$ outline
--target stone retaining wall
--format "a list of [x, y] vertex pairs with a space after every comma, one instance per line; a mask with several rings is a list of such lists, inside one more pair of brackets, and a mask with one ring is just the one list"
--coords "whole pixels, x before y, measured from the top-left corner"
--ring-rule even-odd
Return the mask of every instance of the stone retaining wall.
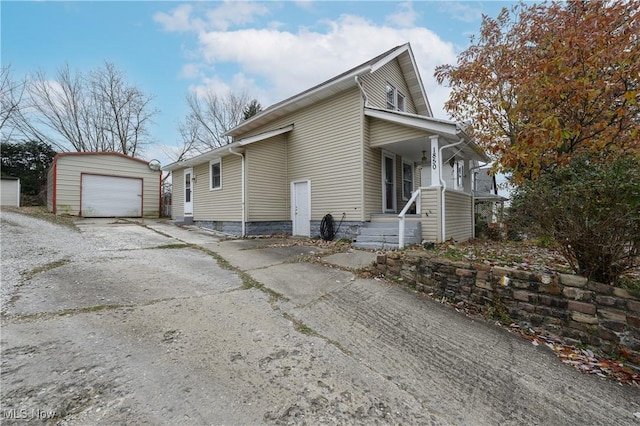
[[544, 330], [560, 338], [568, 344], [593, 346], [611, 355], [622, 355], [634, 364], [640, 365], [640, 291], [627, 290], [589, 281], [585, 278], [573, 275], [555, 273], [551, 274], [537, 273], [476, 263], [456, 262], [438, 258], [430, 260], [428, 252], [407, 251], [378, 254], [376, 268], [390, 278], [397, 278], [418, 290], [439, 299], [444, 298], [454, 303], [464, 302], [471, 308], [481, 311], [505, 322], [511, 321]]

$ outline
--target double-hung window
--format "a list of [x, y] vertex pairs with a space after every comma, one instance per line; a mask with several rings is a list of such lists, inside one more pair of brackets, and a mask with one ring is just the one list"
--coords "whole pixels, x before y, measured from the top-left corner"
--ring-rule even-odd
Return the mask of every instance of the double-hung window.
[[406, 111], [406, 100], [405, 96], [392, 85], [390, 83], [386, 83], [386, 99], [387, 109], [401, 111]]
[[210, 190], [221, 189], [222, 185], [222, 168], [221, 159], [219, 158], [210, 161]]

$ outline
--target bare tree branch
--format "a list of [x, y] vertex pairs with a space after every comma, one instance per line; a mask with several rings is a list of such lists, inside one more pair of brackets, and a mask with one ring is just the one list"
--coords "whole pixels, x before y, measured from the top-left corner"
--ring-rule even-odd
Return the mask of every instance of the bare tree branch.
[[59, 70], [54, 80], [49, 80], [43, 71], [33, 75], [26, 88], [26, 102], [12, 114], [11, 122], [12, 130], [18, 132], [27, 139], [45, 142], [63, 151], [114, 151], [133, 156], [140, 154], [145, 144], [149, 143], [148, 134], [148, 127], [157, 111], [151, 107], [152, 96], [147, 95], [138, 88], [127, 83], [123, 72], [110, 63], [105, 63], [104, 67], [85, 73], [71, 73], [68, 64]]
[[251, 113], [255, 114], [260, 111], [260, 104], [255, 100], [251, 100], [245, 92], [238, 94], [230, 92], [223, 96], [217, 94], [211, 91], [207, 91], [203, 94], [191, 93], [187, 95], [185, 99], [189, 108], [189, 112], [179, 127], [184, 144], [174, 156], [177, 161], [229, 144], [232, 139], [223, 135], [242, 122], [247, 114], [247, 109], [251, 106]]

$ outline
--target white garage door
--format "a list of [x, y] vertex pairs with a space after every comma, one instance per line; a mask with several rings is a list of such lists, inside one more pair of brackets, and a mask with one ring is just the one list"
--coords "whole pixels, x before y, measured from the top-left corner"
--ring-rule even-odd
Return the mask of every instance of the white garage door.
[[84, 217], [142, 217], [142, 195], [143, 179], [83, 174], [81, 179], [82, 183], [81, 206], [81, 215]]
[[3, 179], [1, 180], [0, 195], [0, 204], [3, 206], [20, 206], [20, 182], [17, 178], [16, 180]]

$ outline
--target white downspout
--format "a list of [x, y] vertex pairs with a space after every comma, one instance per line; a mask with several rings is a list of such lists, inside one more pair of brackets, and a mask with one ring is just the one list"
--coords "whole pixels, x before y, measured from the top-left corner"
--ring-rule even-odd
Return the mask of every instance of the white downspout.
[[361, 84], [359, 79], [357, 75], [356, 74], [355, 79], [356, 83], [360, 90], [363, 98], [364, 100], [364, 106], [366, 107], [370, 106], [368, 104], [368, 97]]
[[237, 155], [241, 157], [241, 196], [242, 200], [241, 205], [241, 237], [246, 237], [246, 232], [245, 228], [246, 226], [246, 202], [245, 179], [245, 156], [241, 153], [234, 151], [232, 147], [229, 147], [229, 152], [232, 154]]
[[[439, 182], [442, 188], [441, 193], [441, 230], [442, 242], [446, 241], [445, 240], [446, 234], [446, 210], [445, 203], [446, 181], [443, 180], [442, 171], [444, 162], [441, 162], [439, 169]], [[443, 150], [449, 148], [459, 145], [464, 142], [464, 138], [460, 138], [458, 142], [443, 146], [439, 148], [439, 159], [442, 159]]]

